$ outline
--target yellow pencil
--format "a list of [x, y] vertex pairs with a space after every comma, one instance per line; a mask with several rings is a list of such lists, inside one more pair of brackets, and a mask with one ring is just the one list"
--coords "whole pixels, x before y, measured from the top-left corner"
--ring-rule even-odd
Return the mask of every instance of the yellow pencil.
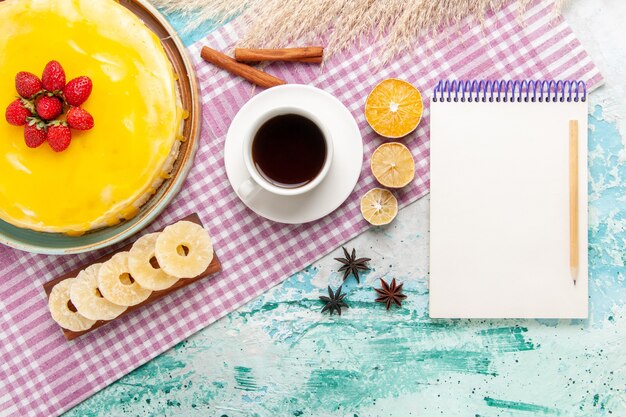
[[570, 270], [575, 285], [578, 275], [579, 266], [578, 217], [578, 120], [570, 120], [569, 125], [569, 163], [570, 197], [569, 201], [570, 217]]

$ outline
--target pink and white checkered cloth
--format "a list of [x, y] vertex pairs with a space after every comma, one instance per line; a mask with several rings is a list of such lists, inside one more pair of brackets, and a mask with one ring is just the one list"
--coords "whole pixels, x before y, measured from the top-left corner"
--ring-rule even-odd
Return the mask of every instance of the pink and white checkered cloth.
[[[180, 195], [149, 229], [153, 230], [189, 213], [198, 212], [214, 239], [216, 250], [223, 263], [223, 272], [215, 278], [194, 284], [97, 331], [68, 343], [49, 315], [42, 284], [59, 274], [99, 255], [53, 257], [21, 253], [6, 247], [0, 248], [0, 416], [51, 416], [58, 415], [177, 343], [235, 309], [368, 228], [359, 211], [359, 196], [376, 185], [366, 163], [354, 192], [336, 212], [315, 223], [297, 226], [277, 224], [257, 216], [241, 203], [229, 185], [222, 159], [225, 134], [234, 115], [256, 92], [246, 82], [200, 61], [199, 52], [203, 44], [219, 49], [227, 50], [238, 37], [237, 22], [226, 26], [189, 48], [189, 53], [195, 61], [202, 92], [204, 126], [195, 165]], [[436, 81], [447, 78], [457, 79], [494, 78], [582, 79], [592, 88], [601, 83], [602, 77], [563, 18], [554, 18], [550, 2], [535, 1], [528, 11], [521, 27], [517, 5], [512, 5], [488, 17], [483, 27], [472, 20], [433, 39], [423, 39], [391, 64], [376, 69], [377, 57], [370, 55], [375, 46], [355, 48], [329, 61], [323, 70], [316, 66], [300, 64], [272, 64], [267, 71], [289, 82], [314, 85], [334, 95], [349, 108], [359, 125], [365, 144], [365, 155], [369, 155], [382, 140], [367, 126], [362, 110], [367, 93], [382, 79], [396, 77], [408, 80], [422, 90], [425, 100], [425, 116], [418, 130], [403, 140], [413, 152], [417, 162], [416, 179], [410, 186], [396, 194], [403, 206], [427, 194], [429, 186], [429, 97]]]

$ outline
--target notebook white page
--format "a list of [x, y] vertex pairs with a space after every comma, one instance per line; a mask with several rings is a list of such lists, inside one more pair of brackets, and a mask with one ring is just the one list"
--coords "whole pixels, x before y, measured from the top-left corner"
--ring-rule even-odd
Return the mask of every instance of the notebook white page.
[[[583, 102], [492, 102], [456, 102], [438, 101], [431, 103], [430, 290], [430, 317], [435, 318], [586, 318], [588, 314], [587, 212], [587, 104]], [[570, 274], [569, 223], [569, 120], [579, 120], [579, 275], [575, 286]]]

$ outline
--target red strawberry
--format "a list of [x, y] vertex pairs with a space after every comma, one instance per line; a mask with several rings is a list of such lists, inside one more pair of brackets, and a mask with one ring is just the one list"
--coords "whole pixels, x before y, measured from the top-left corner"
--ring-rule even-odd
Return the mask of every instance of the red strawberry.
[[24, 135], [25, 140], [26, 144], [29, 148], [36, 148], [42, 144], [46, 141], [46, 132], [44, 128], [38, 123], [33, 123], [25, 126]]
[[16, 76], [15, 81], [16, 89], [19, 95], [24, 98], [29, 99], [42, 90], [42, 84], [39, 78], [35, 75], [31, 73], [27, 72], [19, 72]]
[[56, 118], [63, 113], [63, 107], [62, 103], [59, 99], [55, 97], [43, 96], [38, 101], [36, 105], [36, 111], [40, 117], [46, 120], [52, 120]]
[[65, 87], [66, 79], [65, 73], [60, 63], [56, 61], [50, 61], [46, 66], [43, 72], [42, 77], [42, 84], [45, 89], [50, 92], [59, 91]]
[[70, 128], [78, 130], [91, 130], [94, 126], [94, 120], [91, 114], [85, 110], [79, 107], [71, 107], [67, 114], [67, 122]]
[[90, 78], [85, 76], [81, 76], [70, 81], [65, 87], [63, 91], [66, 101], [70, 105], [75, 106], [79, 106], [83, 104], [89, 97], [92, 91], [92, 82]]
[[55, 152], [61, 152], [68, 148], [71, 142], [71, 132], [70, 128], [64, 125], [61, 124], [49, 126], [46, 139], [51, 147]]
[[7, 107], [5, 115], [7, 122], [12, 125], [19, 126], [24, 126], [27, 122], [27, 118], [32, 116], [31, 111], [25, 106], [25, 102], [20, 99], [16, 99]]

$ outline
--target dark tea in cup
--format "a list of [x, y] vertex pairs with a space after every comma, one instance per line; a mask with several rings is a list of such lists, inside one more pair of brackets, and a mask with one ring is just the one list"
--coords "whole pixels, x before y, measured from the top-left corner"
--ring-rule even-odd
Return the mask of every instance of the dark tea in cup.
[[297, 188], [307, 185], [319, 175], [325, 165], [328, 153], [326, 137], [318, 125], [307, 117], [297, 114], [281, 114], [273, 117], [263, 123], [257, 131], [253, 139], [251, 152], [252, 160], [259, 174], [268, 182], [278, 187], [285, 188]]

